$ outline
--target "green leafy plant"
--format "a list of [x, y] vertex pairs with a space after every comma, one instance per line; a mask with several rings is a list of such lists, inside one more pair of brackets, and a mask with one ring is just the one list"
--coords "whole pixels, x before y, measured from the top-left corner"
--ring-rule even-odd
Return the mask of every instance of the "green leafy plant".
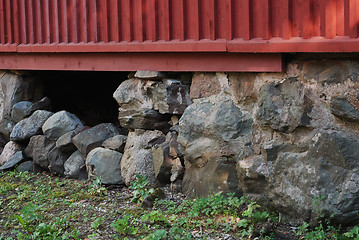
[[102, 196], [107, 194], [107, 192], [106, 188], [102, 186], [101, 177], [99, 176], [94, 180], [92, 185], [89, 185], [89, 187], [88, 191], [91, 195]]
[[155, 191], [153, 188], [148, 187], [149, 183], [145, 176], [142, 176], [137, 174], [136, 176], [137, 180], [131, 183], [131, 186], [128, 188], [134, 191], [132, 191], [133, 196], [131, 200], [131, 202], [140, 203], [149, 195]]
[[91, 225], [92, 228], [94, 229], [98, 229], [105, 221], [106, 220], [102, 217], [100, 217], [96, 219]]
[[167, 239], [167, 231], [164, 229], [158, 229], [160, 230], [155, 230], [154, 232], [150, 234], [146, 237], [145, 236], [144, 240], [158, 240]]
[[123, 218], [119, 218], [115, 221], [111, 223], [111, 227], [113, 227], [118, 233], [126, 235], [136, 235], [139, 229], [139, 228], [134, 226], [136, 222], [135, 221], [132, 216], [133, 215], [126, 214], [121, 217]]

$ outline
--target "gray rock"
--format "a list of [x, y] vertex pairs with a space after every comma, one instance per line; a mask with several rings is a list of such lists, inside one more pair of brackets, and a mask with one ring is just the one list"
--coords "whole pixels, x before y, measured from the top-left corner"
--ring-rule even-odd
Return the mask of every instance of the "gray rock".
[[268, 126], [275, 130], [288, 133], [289, 132], [293, 132], [296, 128], [304, 126], [309, 126], [311, 119], [308, 114], [312, 111], [312, 103], [306, 94], [300, 81], [295, 78], [288, 78], [283, 83], [277, 84], [271, 82], [264, 85], [259, 92], [258, 109], [256, 116], [259, 124], [263, 126]]
[[189, 87], [188, 85], [182, 85], [181, 82], [172, 80], [167, 80], [163, 82], [165, 83], [160, 83], [151, 89], [154, 106], [154, 109], [159, 111], [162, 115], [167, 113], [172, 114], [183, 114], [184, 111], [192, 102], [190, 98]]
[[101, 182], [104, 184], [123, 184], [121, 173], [121, 162], [122, 154], [116, 151], [106, 149], [99, 147], [101, 148], [96, 148], [91, 151], [88, 155], [86, 159], [86, 166], [89, 177], [89, 179], [95, 180], [97, 177], [101, 177]]
[[16, 169], [17, 172], [32, 172], [34, 164], [34, 162], [32, 161], [26, 161], [18, 165], [18, 167]]
[[138, 109], [136, 110], [126, 110], [120, 111], [118, 120], [119, 119], [120, 123], [123, 128], [132, 129], [147, 129], [151, 130], [155, 129], [155, 125], [161, 118], [161, 113], [160, 115], [157, 111], [150, 109]]
[[184, 171], [184, 167], [182, 165], [180, 158], [182, 156], [179, 149], [179, 145], [177, 141], [177, 134], [169, 132], [166, 137], [166, 141], [164, 143], [158, 144], [152, 147], [152, 152], [154, 167], [155, 176], [160, 182], [164, 183], [168, 183], [173, 182], [179, 179], [182, 179]]
[[85, 156], [93, 149], [97, 147], [100, 147], [104, 141], [116, 135], [119, 135], [119, 131], [117, 127], [114, 125], [110, 123], [102, 123], [92, 128], [84, 130], [78, 134], [73, 138], [73, 142], [79, 151]]
[[21, 151], [21, 146], [15, 142], [11, 141], [9, 141], [5, 146], [0, 156], [0, 166], [1, 166], [7, 162], [8, 161], [9, 161], [12, 156], [19, 151]]
[[330, 103], [330, 109], [333, 115], [334, 115], [342, 119], [344, 119], [350, 121], [359, 121], [359, 111], [356, 107], [352, 105], [346, 97], [332, 97]]
[[166, 77], [166, 74], [162, 72], [154, 71], [137, 71], [134, 76], [137, 78], [146, 79], [161, 79]]
[[80, 119], [75, 116], [75, 115], [70, 113], [66, 111], [61, 111], [54, 114], [43, 124], [42, 129], [43, 132], [47, 138], [52, 140], [56, 140], [64, 134], [71, 131], [76, 130], [80, 130], [84, 127]]
[[55, 146], [55, 142], [46, 138], [46, 137], [42, 135], [39, 135], [31, 137], [30, 141], [26, 149], [25, 150], [25, 154], [27, 157], [32, 158], [34, 162], [40, 166], [45, 169], [48, 169], [49, 163], [49, 154], [51, 151]]
[[[269, 197], [274, 207], [286, 217], [292, 221], [296, 222], [304, 220], [315, 220], [318, 208], [328, 216], [334, 213], [334, 220], [344, 224], [351, 223], [359, 220], [358, 212], [359, 206], [359, 164], [358, 160], [359, 152], [359, 138], [355, 134], [348, 132], [322, 132], [317, 135], [313, 144], [311, 144], [308, 151], [299, 153], [293, 152], [281, 152], [278, 156], [273, 168], [273, 174], [268, 178], [269, 185]], [[318, 202], [319, 206], [314, 205], [314, 200], [322, 196], [325, 197]]]
[[121, 135], [117, 135], [113, 137], [108, 139], [103, 142], [102, 147], [113, 150], [123, 153], [127, 138], [127, 136]]
[[13, 141], [22, 141], [30, 139], [32, 136], [43, 133], [42, 132], [41, 127], [49, 117], [53, 115], [53, 114], [54, 113], [43, 110], [37, 110], [39, 111], [35, 111], [33, 115], [32, 115], [28, 118], [22, 120], [14, 126], [13, 130], [10, 135], [10, 139]]
[[22, 101], [15, 104], [14, 105], [11, 112], [11, 119], [15, 122], [17, 123], [18, 122], [29, 116], [27, 113], [28, 109], [33, 105], [33, 103], [28, 101]]
[[31, 105], [32, 106], [28, 108], [26, 112], [26, 116], [28, 116], [32, 115], [35, 111], [40, 110], [45, 110], [50, 111], [52, 110], [52, 106], [51, 101], [48, 97], [45, 97]]
[[5, 164], [0, 167], [0, 171], [3, 170], [8, 170], [14, 167], [18, 164], [24, 160], [24, 155], [23, 157], [22, 151], [19, 151], [15, 153]]
[[65, 173], [64, 171], [64, 173], [67, 177], [81, 180], [85, 180], [89, 177], [88, 176], [86, 168], [86, 162], [82, 155], [79, 151], [75, 151], [66, 161], [64, 164]]
[[41, 83], [38, 79], [27, 76], [23, 76], [9, 72], [0, 71], [0, 133], [8, 139], [12, 130], [16, 123], [11, 119], [11, 112], [14, 104], [25, 100], [30, 101], [37, 101], [42, 94], [43, 86], [42, 88]]
[[132, 181], [136, 180], [136, 175], [146, 176], [152, 186], [154, 186], [158, 184], [157, 180], [155, 176], [152, 153], [151, 149], [155, 144], [159, 144], [165, 141], [165, 137], [163, 133], [157, 130], [153, 131], [148, 131], [137, 129], [134, 132], [130, 132], [127, 138], [125, 149], [121, 162], [121, 172], [123, 180], [126, 185], [130, 185]]
[[[220, 96], [213, 96], [210, 98], [202, 99], [194, 103], [187, 108], [181, 118], [179, 124], [179, 132], [178, 141], [182, 146], [182, 150], [185, 160], [186, 169], [183, 181], [183, 190], [186, 195], [193, 196], [206, 196], [220, 191], [225, 192], [234, 192], [240, 194], [241, 192], [235, 166], [238, 160], [254, 154], [251, 146], [252, 126], [253, 120], [250, 114], [237, 107], [229, 98]], [[224, 175], [229, 177], [223, 180]]]
[[50, 171], [51, 172], [58, 175], [62, 176], [66, 176], [64, 174], [65, 169], [64, 168], [64, 164], [66, 160], [70, 157], [71, 153], [65, 153], [59, 150], [59, 149], [55, 147], [49, 152], [48, 157], [49, 165], [48, 167]]
[[74, 152], [77, 149], [75, 145], [74, 145], [72, 140], [75, 135], [79, 133], [79, 131], [75, 130], [68, 132], [62, 135], [56, 142], [56, 146], [60, 151], [70, 153]]

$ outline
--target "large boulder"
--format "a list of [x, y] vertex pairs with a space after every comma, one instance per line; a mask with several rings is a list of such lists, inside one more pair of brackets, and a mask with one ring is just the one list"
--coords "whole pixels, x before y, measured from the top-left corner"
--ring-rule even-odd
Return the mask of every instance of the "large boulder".
[[75, 115], [70, 113], [66, 111], [61, 111], [54, 114], [43, 124], [42, 129], [43, 132], [48, 139], [55, 140], [59, 139], [61, 136], [68, 132], [75, 130], [82, 130], [84, 126], [83, 125], [80, 119], [75, 116]]
[[273, 129], [278, 131], [287, 133], [292, 132], [299, 127], [309, 126], [311, 119], [309, 115], [312, 109], [312, 103], [305, 92], [302, 83], [296, 78], [288, 78], [283, 82], [278, 84], [271, 82], [264, 85], [259, 92], [258, 109], [256, 115], [259, 124], [263, 126], [268, 126]]
[[163, 133], [157, 130], [153, 131], [148, 131], [137, 129], [134, 131], [129, 133], [126, 144], [123, 156], [121, 162], [121, 172], [123, 180], [126, 185], [130, 185], [132, 181], [136, 180], [136, 175], [146, 176], [149, 181], [151, 185], [155, 186], [158, 182], [155, 176], [152, 152], [151, 148], [156, 144], [159, 144], [165, 141], [165, 137]]
[[62, 135], [56, 142], [56, 146], [60, 151], [69, 153], [73, 153], [77, 149], [72, 140], [74, 136], [80, 132], [76, 130], [73, 130]]
[[101, 177], [101, 182], [104, 184], [123, 184], [121, 173], [121, 164], [122, 154], [116, 151], [99, 147], [92, 150], [88, 155], [86, 159], [86, 166], [88, 174], [90, 179], [94, 180], [98, 177]]
[[84, 158], [80, 152], [79, 151], [75, 151], [66, 161], [64, 164], [64, 170], [65, 168], [64, 175], [67, 177], [82, 180], [84, 180], [88, 178], [87, 170], [86, 169], [86, 162]]
[[329, 216], [334, 213], [334, 220], [344, 224], [352, 223], [359, 220], [358, 212], [359, 206], [359, 164], [358, 160], [359, 152], [359, 139], [357, 135], [351, 132], [335, 131], [318, 133], [313, 139], [313, 143], [309, 144], [309, 150], [302, 152], [280, 152], [273, 164], [273, 173], [268, 177], [269, 187], [269, 198], [272, 204], [283, 216], [295, 222], [306, 220], [314, 220], [318, 217], [318, 210]]
[[190, 196], [204, 196], [221, 191], [224, 192], [235, 192], [239, 194], [241, 192], [235, 166], [238, 161], [252, 154], [251, 141], [253, 119], [249, 113], [236, 106], [230, 98], [218, 95], [199, 100], [188, 107], [182, 116], [179, 123], [179, 131], [178, 142], [182, 145], [186, 169], [183, 182], [183, 189], [184, 193]]
[[113, 150], [124, 153], [122, 152], [124, 152], [125, 143], [126, 145], [127, 136], [121, 135], [117, 135], [108, 139], [103, 142], [102, 147]]
[[1, 166], [7, 162], [13, 155], [19, 151], [21, 151], [21, 146], [15, 142], [11, 141], [9, 141], [5, 146], [0, 156], [0, 166]]
[[119, 117], [119, 121], [121, 125], [123, 128], [132, 129], [153, 129], [155, 128], [155, 124], [160, 121], [161, 117], [161, 113], [160, 115], [157, 111], [150, 109], [141, 109], [121, 110], [120, 108]]
[[87, 129], [81, 132], [74, 137], [73, 138], [73, 142], [79, 151], [85, 156], [93, 149], [102, 145], [104, 141], [116, 135], [119, 135], [119, 131], [117, 127], [114, 125], [110, 123], [103, 123], [91, 128]]
[[28, 145], [25, 150], [25, 155], [30, 158], [32, 158], [34, 162], [40, 166], [45, 169], [48, 169], [50, 163], [49, 160], [49, 154], [51, 151], [55, 146], [55, 141], [50, 140], [48, 139], [43, 135], [37, 135], [32, 137], [31, 137], [30, 141]]
[[53, 113], [48, 111], [42, 110], [38, 110], [33, 113], [29, 118], [26, 118], [17, 123], [14, 127], [10, 135], [10, 139], [13, 141], [22, 141], [30, 139], [32, 136], [43, 133], [42, 132], [42, 126], [49, 117], [53, 115]]
[[11, 119], [11, 112], [14, 105], [15, 104], [21, 101], [37, 101], [41, 97], [43, 89], [40, 84], [41, 83], [38, 79], [27, 76], [23, 76], [16, 74], [10, 72], [0, 71], [0, 133], [8, 139], [13, 128], [16, 123]]

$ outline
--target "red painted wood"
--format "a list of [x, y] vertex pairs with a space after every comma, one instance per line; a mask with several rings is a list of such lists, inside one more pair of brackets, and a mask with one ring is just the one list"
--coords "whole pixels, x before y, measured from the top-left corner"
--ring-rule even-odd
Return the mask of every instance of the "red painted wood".
[[33, 2], [31, 1], [26, 1], [26, 22], [27, 20], [26, 26], [28, 43], [33, 44], [35, 41], [34, 23], [33, 6]]
[[3, 0], [0, 0], [0, 44], [4, 44], [6, 43], [5, 40], [5, 19], [4, 12], [5, 14], [4, 9], [4, 4]]
[[121, 4], [120, 9], [121, 15], [121, 32], [122, 40], [125, 41], [129, 42], [132, 41], [131, 21], [131, 11], [129, 11], [131, 8], [130, 0], [124, 0], [120, 1]]
[[157, 39], [157, 26], [156, 7], [156, 1], [154, 0], [146, 0], [144, 3], [144, 11], [143, 16], [144, 14], [145, 32], [145, 39], [147, 40], [156, 41]]
[[46, 43], [50, 43], [50, 22], [49, 5], [49, 0], [42, 0], [42, 4], [41, 2], [42, 8], [42, 17], [43, 27], [43, 41]]
[[100, 37], [99, 36], [99, 41], [108, 42], [108, 30], [107, 11], [107, 0], [102, 0], [98, 1], [98, 22]]
[[[78, 42], [78, 38], [77, 23], [77, 8], [76, 1], [78, 0], [68, 0], [67, 11], [68, 9], [68, 14], [69, 32], [69, 41], [74, 43]], [[100, 2], [102, 2], [101, 0]]]
[[133, 37], [135, 41], [137, 41], [141, 42], [144, 40], [143, 31], [143, 13], [142, 8], [143, 10], [142, 1], [144, 0], [131, 0], [132, 15], [131, 26], [132, 24]]
[[185, 4], [186, 8], [185, 7], [186, 15], [185, 22], [186, 34], [186, 38], [189, 39], [197, 40], [197, 42], [200, 38], [199, 33], [199, 0], [185, 0]]
[[[232, 24], [233, 29], [232, 31], [234, 35], [233, 38], [244, 38], [242, 39], [249, 40], [252, 36], [251, 31], [252, 27], [252, 23], [251, 19], [252, 11], [250, 4], [250, 0], [236, 0], [232, 3], [234, 3], [233, 10], [233, 20], [234, 24]], [[237, 13], [241, 13], [242, 14], [237, 14]]]
[[313, 15], [312, 13], [313, 19], [313, 36], [321, 36], [321, 17], [320, 2], [323, 0], [312, 0], [312, 7]]
[[13, 43], [12, 25], [11, 22], [12, 18], [11, 11], [10, 0], [5, 0], [5, 13], [6, 29], [5, 33], [6, 43], [10, 43], [9, 44]]
[[19, 0], [19, 10], [20, 26], [20, 42], [23, 43], [27, 43], [26, 25], [26, 13], [25, 0]]
[[345, 35], [345, 0], [337, 0], [336, 5], [336, 35], [341, 36]]
[[35, 7], [34, 5], [35, 11], [34, 10], [35, 16], [35, 42], [40, 44], [43, 43], [42, 32], [42, 16], [41, 5], [41, 1], [39, 0], [35, 0]]
[[199, 0], [200, 5], [199, 6], [200, 12], [199, 10], [200, 20], [200, 37], [203, 39], [215, 40], [215, 29], [216, 25], [215, 20], [215, 1], [213, 0]]
[[61, 0], [60, 3], [60, 22], [61, 26], [60, 31], [60, 36], [61, 42], [66, 43], [68, 43], [69, 39], [68, 36], [68, 32], [67, 15], [67, 0]]
[[12, 24], [13, 30], [12, 28], [13, 36], [13, 42], [17, 44], [21, 43], [20, 42], [19, 21], [18, 0], [13, 0], [11, 1], [12, 15], [12, 19], [13, 23]]
[[96, 42], [98, 41], [97, 20], [97, 13], [96, 0], [88, 0], [88, 8], [89, 22], [88, 20], [89, 26], [88, 24], [89, 40], [91, 42]]
[[172, 39], [184, 41], [184, 7], [183, 0], [170, 0], [170, 7], [171, 9], [170, 14], [172, 18], [171, 31], [172, 29], [171, 33]]
[[111, 19], [111, 21], [109, 21], [109, 27], [110, 31], [109, 36], [109, 41], [112, 41], [119, 42], [120, 38], [119, 33], [120, 28], [119, 27], [119, 23], [118, 8], [119, 8], [117, 0], [109, 0], [108, 4], [109, 8], [109, 19]]
[[51, 36], [51, 42], [55, 43], [59, 43], [60, 42], [59, 31], [59, 15], [58, 17], [59, 11], [58, 4], [58, 0], [53, 0], [50, 2], [51, 8], [51, 32], [50, 30]]
[[[127, 53], [121, 54], [111, 53], [100, 53], [96, 54], [92, 53], [73, 54], [69, 53], [56, 54], [40, 53], [14, 55], [5, 53], [0, 53], [0, 69], [20, 69], [25, 70], [29, 69], [38, 70], [70, 70], [93, 71], [127, 71], [146, 70], [169, 71], [204, 71], [217, 71], [234, 72], [243, 71], [256, 72], [260, 71], [273, 72], [278, 72], [282, 71], [282, 59], [280, 54], [252, 54], [218, 53], [154, 53], [150, 55], [145, 53]], [[218, 59], [218, 61], [213, 61], [213, 59]]]
[[88, 31], [87, 14], [87, 7], [86, 0], [79, 0], [78, 7], [78, 13], [79, 17], [78, 21], [79, 37], [79, 41], [82, 42], [88, 42], [88, 34], [87, 29]]
[[325, 15], [325, 37], [328, 39], [334, 38], [336, 35], [336, 14], [337, 16], [336, 7], [336, 0], [326, 0]]
[[350, 0], [349, 3], [349, 31], [350, 37], [354, 38], [358, 37], [358, 32], [359, 14], [358, 10], [359, 8], [359, 2], [356, 0]]

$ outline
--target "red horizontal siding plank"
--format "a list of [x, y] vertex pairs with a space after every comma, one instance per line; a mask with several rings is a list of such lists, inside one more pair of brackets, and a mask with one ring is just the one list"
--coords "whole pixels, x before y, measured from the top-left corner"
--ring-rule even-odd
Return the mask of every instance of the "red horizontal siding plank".
[[[40, 53], [12, 55], [4, 53], [0, 53], [0, 59], [7, 59], [7, 61], [0, 60], [0, 69], [20, 69], [25, 70], [29, 69], [40, 70], [70, 70], [93, 71], [127, 71], [146, 70], [169, 71], [215, 71], [236, 72], [240, 71], [255, 72], [261, 71], [270, 72], [278, 72], [282, 71], [282, 59], [280, 54], [242, 54], [220, 53], [156, 53], [149, 55], [145, 53], [128, 53], [120, 54], [100, 53], [96, 54], [92, 53], [74, 54], [69, 53], [57, 54]], [[213, 61], [213, 59], [218, 59], [218, 61]]]

